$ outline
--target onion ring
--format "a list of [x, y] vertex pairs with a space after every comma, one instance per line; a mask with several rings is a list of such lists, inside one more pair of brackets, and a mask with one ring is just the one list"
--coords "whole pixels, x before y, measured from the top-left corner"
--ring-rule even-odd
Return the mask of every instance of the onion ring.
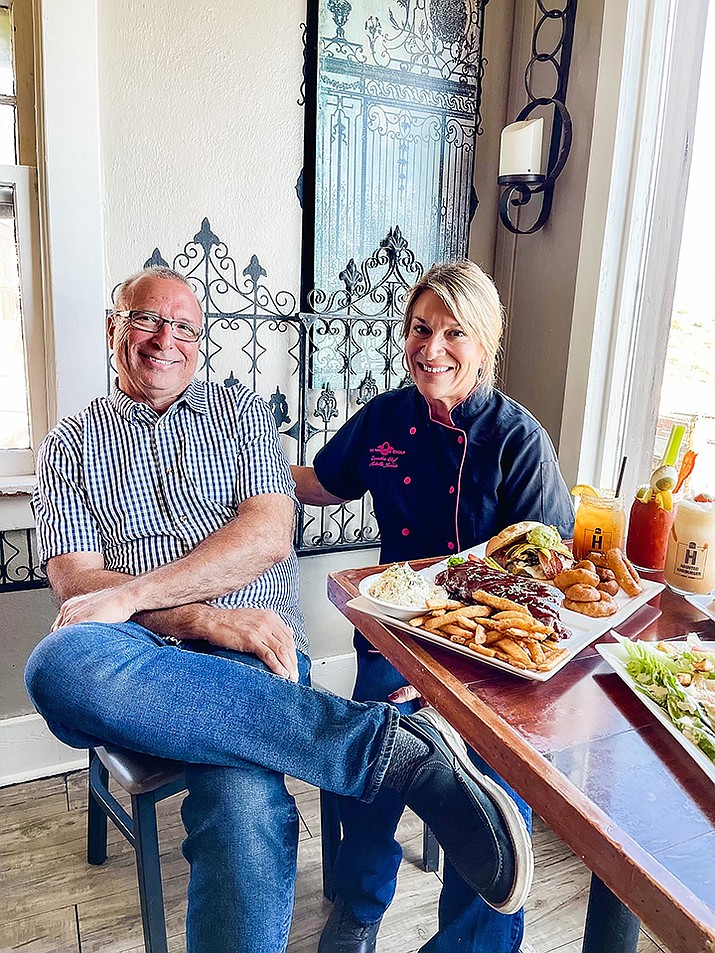
[[611, 569], [604, 567], [596, 567], [596, 572], [602, 582], [615, 581], [615, 575]]
[[579, 562], [572, 568], [577, 569], [583, 569], [591, 573], [598, 573], [597, 568], [591, 560], [586, 559]]
[[617, 581], [620, 586], [628, 596], [632, 597], [640, 594], [643, 590], [640, 578], [632, 564], [620, 549], [614, 548], [607, 552], [608, 565], [614, 573]]
[[575, 584], [566, 589], [564, 594], [566, 598], [571, 601], [584, 602], [598, 602], [601, 597], [598, 588], [587, 584]]
[[604, 592], [599, 602], [578, 602], [567, 599], [564, 600], [563, 604], [564, 608], [577, 612], [590, 617], [599, 618], [607, 617], [615, 614], [618, 610], [617, 604]]
[[570, 569], [562, 572], [556, 575], [553, 580], [554, 585], [562, 591], [564, 591], [574, 585], [583, 585], [597, 587], [599, 579], [596, 573], [592, 573], [584, 569]]

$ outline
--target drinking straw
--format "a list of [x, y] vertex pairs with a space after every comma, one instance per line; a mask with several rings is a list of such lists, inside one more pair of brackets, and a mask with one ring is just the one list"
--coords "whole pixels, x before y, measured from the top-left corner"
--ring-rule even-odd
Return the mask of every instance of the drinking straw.
[[615, 493], [615, 497], [618, 498], [620, 494], [626, 464], [627, 460], [627, 456], [624, 455], [622, 460], [618, 477], [616, 485]]

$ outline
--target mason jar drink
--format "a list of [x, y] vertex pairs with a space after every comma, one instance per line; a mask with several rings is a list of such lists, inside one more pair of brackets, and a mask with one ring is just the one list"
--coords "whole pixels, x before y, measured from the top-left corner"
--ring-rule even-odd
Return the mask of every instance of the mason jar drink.
[[669, 535], [664, 575], [666, 583], [676, 591], [700, 594], [709, 594], [715, 587], [715, 502], [684, 499], [677, 504], [675, 519]]
[[665, 564], [667, 547], [670, 531], [675, 515], [674, 506], [669, 510], [665, 508], [655, 495], [644, 501], [637, 495], [633, 502], [629, 517], [626, 553], [631, 562], [639, 569], [663, 571]]
[[614, 547], [623, 549], [626, 535], [626, 516], [623, 497], [615, 497], [614, 491], [602, 490], [598, 496], [585, 493], [581, 495], [575, 517], [573, 551], [577, 561], [586, 558], [591, 551], [605, 552]]

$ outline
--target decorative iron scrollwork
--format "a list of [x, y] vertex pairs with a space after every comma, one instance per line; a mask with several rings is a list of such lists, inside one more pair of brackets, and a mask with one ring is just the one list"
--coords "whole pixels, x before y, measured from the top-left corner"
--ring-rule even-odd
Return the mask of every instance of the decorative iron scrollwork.
[[[171, 266], [189, 279], [203, 308], [206, 335], [202, 343], [200, 374], [205, 380], [218, 380], [230, 388], [240, 381], [264, 397], [272, 414], [290, 462], [307, 465], [330, 437], [352, 414], [380, 392], [412, 383], [402, 364], [401, 326], [406, 291], [424, 273], [399, 225], [392, 226], [364, 262], [351, 258], [339, 274], [343, 287], [329, 293], [317, 288], [310, 297], [312, 313], [296, 313], [296, 297], [288, 291], [275, 291], [270, 287], [268, 270], [254, 253], [240, 270], [222, 240], [213, 231], [205, 218], [198, 233], [173, 259]], [[301, 553], [376, 545], [380, 541], [369, 497], [343, 506], [301, 509], [296, 530], [296, 548]], [[170, 266], [159, 249], [155, 249], [145, 266]]]
[[30, 529], [0, 531], [0, 590], [4, 592], [47, 587], [47, 579], [39, 563], [36, 547], [35, 531]]
[[330, 295], [344, 278], [340, 274], [345, 262], [365, 260], [391, 222], [399, 221], [412, 249], [423, 262], [451, 260], [467, 255], [470, 219], [478, 205], [472, 192], [476, 137], [481, 130], [481, 84], [484, 68], [482, 52], [485, 0], [387, 0], [365, 0], [359, 7], [344, 0], [316, 0], [319, 7], [315, 72], [315, 117], [306, 127], [314, 147], [306, 152], [306, 174], [315, 184], [315, 193], [306, 201], [308, 221], [314, 221], [314, 247], [305, 287], [319, 287]]
[[[514, 234], [532, 234], [544, 226], [551, 211], [555, 182], [565, 165], [572, 144], [572, 121], [565, 104], [573, 40], [577, 0], [565, 0], [563, 7], [546, 7], [543, 0], [536, 0], [541, 15], [534, 28], [531, 57], [525, 69], [524, 83], [529, 101], [517, 116], [515, 121], [525, 120], [535, 112], [552, 109], [551, 137], [546, 176], [516, 175], [498, 177], [499, 184], [505, 187], [501, 196], [499, 209], [500, 219], [506, 228]], [[511, 210], [528, 205], [534, 195], [541, 195], [541, 206], [538, 215], [531, 225], [522, 227], [512, 220]], [[548, 64], [554, 73], [556, 81], [553, 95], [538, 97], [534, 92], [537, 71], [542, 64]], [[559, 22], [560, 34], [549, 50], [539, 49], [541, 36], [553, 22]]]

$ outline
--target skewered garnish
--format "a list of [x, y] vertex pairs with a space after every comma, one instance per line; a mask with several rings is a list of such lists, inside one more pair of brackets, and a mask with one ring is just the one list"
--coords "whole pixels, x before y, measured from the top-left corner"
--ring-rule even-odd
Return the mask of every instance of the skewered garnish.
[[673, 424], [666, 448], [659, 465], [650, 476], [650, 485], [640, 487], [636, 493], [637, 499], [646, 504], [654, 501], [656, 505], [667, 512], [673, 511], [673, 494], [680, 487], [680, 474], [674, 465], [685, 433], [685, 426], [681, 424]]

